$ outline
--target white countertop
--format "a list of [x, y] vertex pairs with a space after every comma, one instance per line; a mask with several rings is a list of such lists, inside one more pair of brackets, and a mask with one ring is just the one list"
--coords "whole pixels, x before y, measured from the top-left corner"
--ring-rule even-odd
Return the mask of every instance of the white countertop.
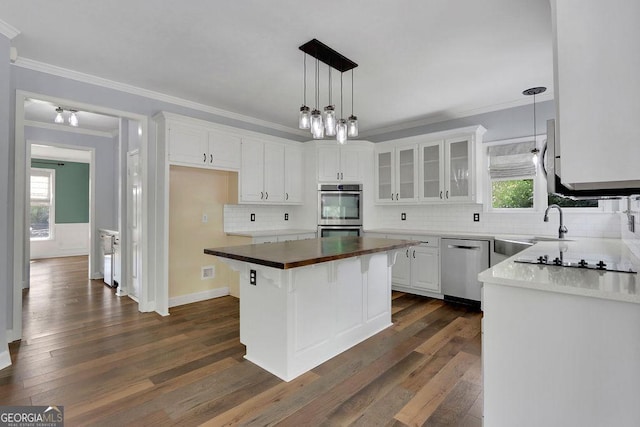
[[483, 233], [461, 232], [436, 231], [421, 229], [364, 229], [365, 233], [395, 234], [403, 235], [428, 236], [447, 238], [455, 238], [462, 239], [469, 238], [485, 240], [490, 240], [494, 239], [494, 235]]
[[230, 235], [247, 237], [251, 237], [280, 236], [292, 235], [314, 233], [318, 231], [314, 229], [281, 229], [277, 230], [266, 230], [244, 231], [228, 232], [225, 234]]
[[119, 235], [119, 231], [117, 231], [109, 229], [103, 228], [98, 228], [99, 232], [103, 232], [107, 234], [115, 235]]
[[557, 256], [562, 251], [564, 258], [578, 259], [601, 259], [608, 263], [617, 263], [640, 273], [640, 260], [633, 254], [621, 239], [588, 238], [576, 238], [575, 240], [559, 241], [546, 241], [540, 242], [491, 268], [481, 272], [478, 276], [479, 281], [509, 286], [613, 300], [640, 304], [640, 280], [637, 274], [594, 270], [522, 263], [514, 262], [518, 259], [535, 259], [541, 255]]

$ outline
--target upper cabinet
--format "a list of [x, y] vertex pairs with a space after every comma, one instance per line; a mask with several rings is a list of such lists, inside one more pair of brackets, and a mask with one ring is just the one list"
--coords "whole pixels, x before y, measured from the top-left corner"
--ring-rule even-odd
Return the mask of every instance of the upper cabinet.
[[[328, 143], [319, 143], [317, 147], [317, 159], [318, 181], [323, 182], [363, 182], [363, 165], [362, 161], [363, 157], [368, 158], [369, 148], [356, 146], [352, 144], [348, 145], [338, 145], [334, 142]], [[368, 153], [364, 157], [363, 153]]]
[[482, 171], [481, 165], [482, 157], [479, 149], [485, 129], [480, 125], [466, 128], [381, 143], [376, 151], [375, 173], [376, 187], [376, 204], [401, 203], [407, 204], [414, 203], [481, 202], [482, 179], [479, 175]]
[[217, 129], [212, 125], [208, 126], [199, 121], [193, 121], [181, 118], [170, 118], [165, 121], [166, 131], [168, 142], [168, 159], [171, 164], [228, 170], [239, 170], [240, 164], [241, 136], [237, 134]]
[[400, 147], [388, 147], [376, 151], [376, 159], [375, 169], [377, 173], [376, 202], [381, 203], [412, 202], [416, 202], [418, 193], [417, 190], [418, 153], [416, 144]]
[[636, 0], [619, 0], [613, 3], [597, 0], [551, 0], [554, 41], [554, 96], [556, 104], [556, 134], [562, 150], [560, 160], [563, 183], [575, 189], [618, 188], [640, 187], [640, 175], [638, 167], [640, 148], [637, 139], [639, 133], [640, 101], [640, 28], [637, 21], [640, 14], [640, 2]]
[[242, 158], [239, 183], [239, 203], [280, 204], [303, 204], [302, 192], [304, 180], [303, 171], [303, 149], [295, 143], [288, 144], [262, 140], [255, 138], [242, 138]]

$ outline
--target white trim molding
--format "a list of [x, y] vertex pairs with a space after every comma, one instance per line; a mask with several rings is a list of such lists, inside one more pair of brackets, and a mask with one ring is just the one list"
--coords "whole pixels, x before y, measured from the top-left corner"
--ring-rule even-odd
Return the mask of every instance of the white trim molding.
[[169, 299], [169, 308], [192, 303], [225, 296], [229, 295], [229, 287], [223, 287], [195, 293], [173, 297]]
[[1, 20], [0, 21], [0, 34], [2, 34], [11, 40], [21, 33], [20, 32], [20, 31], [14, 27], [5, 22]]
[[308, 137], [308, 132], [252, 117], [187, 100], [177, 97], [164, 94], [154, 91], [80, 72], [44, 63], [26, 58], [21, 57], [16, 60], [15, 65], [24, 68], [103, 87], [128, 93], [192, 109], [270, 129], [291, 134]]
[[51, 123], [40, 122], [24, 119], [24, 125], [26, 126], [46, 129], [51, 130], [81, 134], [94, 136], [108, 138], [114, 138], [118, 134], [117, 130], [115, 133], [82, 128], [78, 127], [60, 126], [59, 124]]

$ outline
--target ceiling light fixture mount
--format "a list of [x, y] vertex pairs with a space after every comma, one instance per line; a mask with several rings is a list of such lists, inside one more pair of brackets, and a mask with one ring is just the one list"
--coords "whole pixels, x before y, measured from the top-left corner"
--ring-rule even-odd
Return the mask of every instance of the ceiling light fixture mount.
[[64, 124], [64, 118], [63, 113], [67, 110], [69, 113], [68, 124], [73, 127], [79, 127], [79, 122], [77, 114], [79, 110], [71, 109], [64, 109], [58, 106], [55, 110], [56, 114], [54, 119], [54, 123], [59, 124]]
[[[299, 47], [305, 54], [304, 67], [303, 104], [300, 109], [299, 124], [299, 129], [310, 129], [314, 139], [321, 139], [325, 136], [336, 136], [339, 143], [345, 144], [347, 136], [354, 137], [358, 136], [358, 125], [357, 118], [353, 113], [353, 69], [359, 65], [316, 39], [313, 39]], [[316, 59], [314, 84], [315, 88], [315, 106], [309, 115], [309, 109], [306, 105], [306, 54]], [[320, 70], [320, 62], [327, 64], [329, 72], [328, 97], [329, 103], [324, 109], [324, 116], [320, 113], [318, 100], [320, 92], [320, 82], [319, 78]], [[351, 102], [352, 110], [348, 123], [343, 117], [342, 104], [343, 92], [342, 88], [343, 72], [351, 70]], [[340, 119], [336, 119], [335, 108], [332, 102], [332, 77], [331, 72], [332, 68], [340, 72], [341, 98]]]

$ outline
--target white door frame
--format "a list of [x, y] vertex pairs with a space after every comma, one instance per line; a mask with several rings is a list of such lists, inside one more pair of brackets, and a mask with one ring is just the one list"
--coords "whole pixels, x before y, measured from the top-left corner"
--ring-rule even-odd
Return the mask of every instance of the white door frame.
[[[149, 144], [148, 129], [148, 116], [84, 103], [20, 90], [16, 90], [16, 97], [15, 116], [16, 120], [15, 137], [14, 213], [14, 228], [13, 251], [14, 255], [13, 270], [13, 328], [7, 331], [7, 338], [9, 342], [21, 339], [22, 335], [22, 290], [29, 282], [28, 271], [29, 253], [25, 250], [29, 248], [28, 219], [26, 205], [26, 193], [28, 149], [24, 133], [24, 103], [27, 98], [41, 99], [55, 104], [72, 105], [80, 110], [85, 110], [134, 120], [139, 122], [142, 132], [140, 144], [141, 156], [142, 180], [143, 201], [142, 246], [142, 286], [139, 307], [139, 311], [152, 311], [167, 312], [163, 307], [155, 307], [155, 299], [163, 289], [155, 289], [151, 293], [149, 287], [149, 274], [150, 270], [148, 245], [149, 235], [148, 228], [152, 229], [149, 212], [150, 188], [148, 181], [148, 172], [149, 168], [148, 159]], [[150, 294], [155, 295], [152, 300]]]

